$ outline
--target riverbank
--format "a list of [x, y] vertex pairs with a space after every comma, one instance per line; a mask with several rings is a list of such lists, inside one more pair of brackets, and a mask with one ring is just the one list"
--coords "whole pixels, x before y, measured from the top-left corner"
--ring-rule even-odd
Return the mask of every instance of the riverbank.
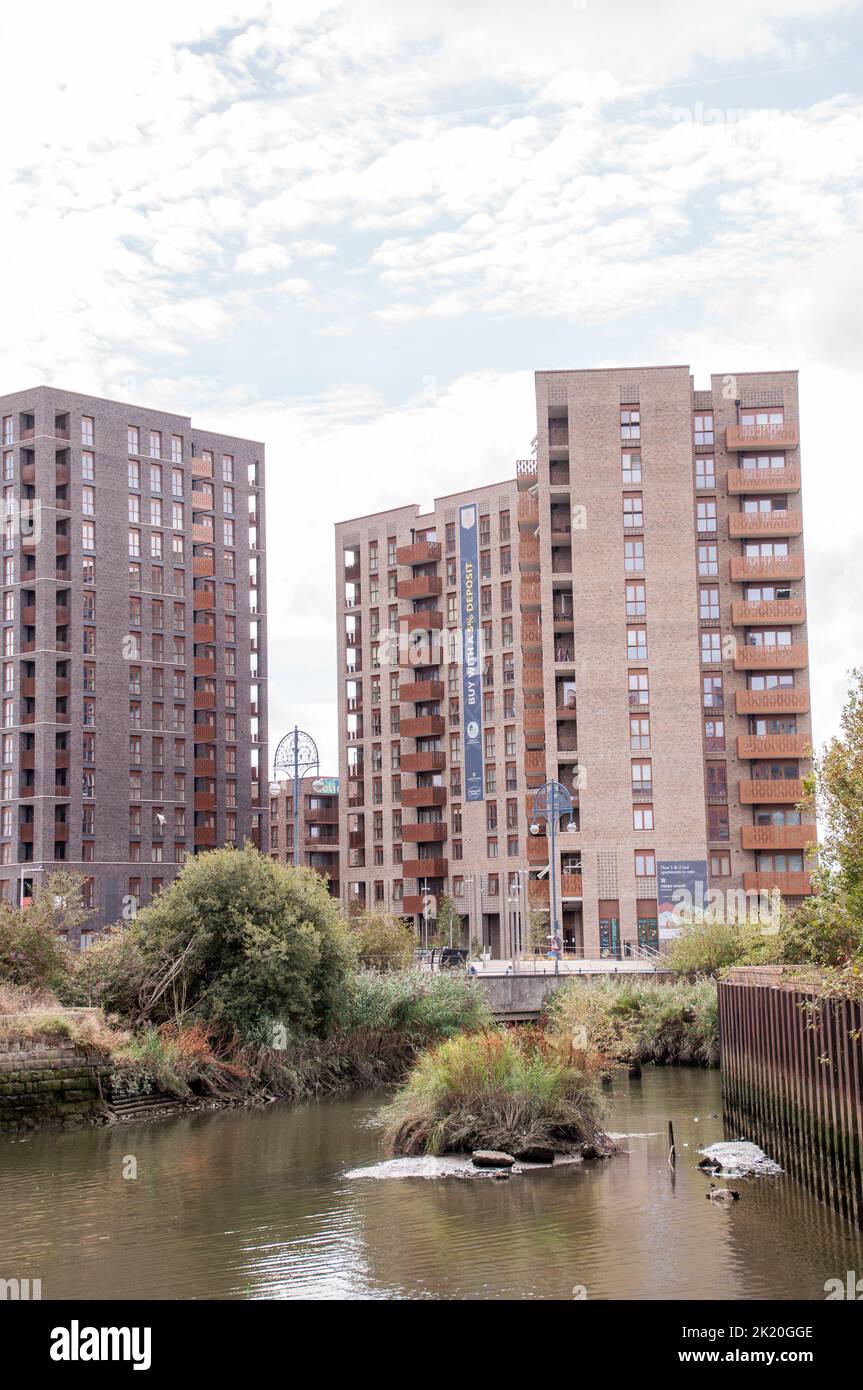
[[296, 1103], [317, 1097], [388, 1086], [402, 1079], [423, 1049], [449, 1037], [491, 1025], [490, 1015], [474, 983], [462, 976], [435, 976], [413, 970], [384, 975], [362, 971], [352, 978], [342, 1000], [338, 1022], [328, 1035], [291, 1037], [277, 1026], [269, 1028], [270, 1043], [226, 1039], [194, 1022], [122, 1029], [96, 1008], [65, 1009], [41, 996], [37, 1008], [0, 1014], [0, 1046], [9, 1058], [0, 1088], [0, 1131], [9, 1131], [67, 1124], [100, 1123], [156, 1118], [183, 1110], [258, 1106], [281, 1100]]

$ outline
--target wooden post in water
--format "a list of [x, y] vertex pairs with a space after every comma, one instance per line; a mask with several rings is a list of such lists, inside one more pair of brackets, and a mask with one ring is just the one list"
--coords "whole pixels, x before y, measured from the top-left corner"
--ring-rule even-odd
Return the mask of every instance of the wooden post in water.
[[672, 1123], [669, 1119], [668, 1126], [668, 1141], [669, 1145], [668, 1158], [668, 1162], [673, 1171], [675, 1167], [676, 1161], [676, 1156], [673, 1127]]

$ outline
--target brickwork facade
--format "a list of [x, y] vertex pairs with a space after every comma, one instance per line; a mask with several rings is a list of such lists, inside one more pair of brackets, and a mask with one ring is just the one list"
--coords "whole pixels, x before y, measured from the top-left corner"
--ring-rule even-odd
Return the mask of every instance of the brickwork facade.
[[4, 536], [3, 735], [0, 798], [0, 891], [11, 901], [24, 901], [57, 863], [85, 874], [93, 928], [129, 915], [174, 877], [187, 854], [250, 837], [259, 841], [267, 762], [264, 452], [262, 444], [196, 429], [186, 417], [44, 387], [0, 398], [6, 527]]

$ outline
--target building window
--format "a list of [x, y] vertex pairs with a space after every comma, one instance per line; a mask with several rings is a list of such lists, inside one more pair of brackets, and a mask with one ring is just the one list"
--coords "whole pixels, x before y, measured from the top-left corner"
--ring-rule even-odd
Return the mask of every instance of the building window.
[[635, 806], [633, 809], [633, 829], [636, 831], [652, 831], [654, 828], [654, 815], [652, 806]]
[[720, 614], [719, 587], [702, 587], [699, 592], [700, 616], [701, 620], [719, 620]]
[[694, 441], [696, 446], [708, 446], [714, 444], [714, 435], [713, 416], [712, 412], [696, 414], [694, 418]]
[[716, 487], [715, 470], [715, 462], [713, 456], [702, 455], [696, 457], [695, 465], [696, 481], [696, 488], [703, 489], [712, 489]]
[[718, 562], [718, 547], [714, 544], [699, 544], [698, 549], [698, 576], [704, 578], [718, 576], [719, 571]]
[[642, 457], [640, 452], [624, 451], [622, 455], [622, 481], [624, 485], [642, 482]]
[[635, 873], [636, 877], [642, 878], [655, 876], [656, 869], [655, 862], [655, 853], [651, 850], [637, 850], [634, 855]]
[[620, 435], [623, 442], [637, 441], [641, 439], [640, 416], [640, 409], [622, 409], [620, 413]]

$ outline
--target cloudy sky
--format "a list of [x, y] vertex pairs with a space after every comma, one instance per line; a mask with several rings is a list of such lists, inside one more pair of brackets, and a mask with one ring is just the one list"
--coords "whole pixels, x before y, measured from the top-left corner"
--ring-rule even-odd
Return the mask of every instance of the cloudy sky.
[[800, 368], [816, 737], [835, 730], [850, 666], [863, 663], [861, 441], [850, 427], [861, 399], [863, 254], [861, 5], [854, 0], [729, 0], [717, 7], [685, 0], [433, 0], [368, 0], [322, 5], [309, 0], [151, 0], [141, 7], [97, 0], [6, 0], [0, 21], [4, 66], [1, 391], [48, 383], [190, 413], [198, 424], [267, 440], [272, 741], [297, 720], [318, 738], [327, 771], [336, 767], [333, 521], [508, 476], [533, 437], [533, 369], [689, 361], [701, 386], [712, 372]]

